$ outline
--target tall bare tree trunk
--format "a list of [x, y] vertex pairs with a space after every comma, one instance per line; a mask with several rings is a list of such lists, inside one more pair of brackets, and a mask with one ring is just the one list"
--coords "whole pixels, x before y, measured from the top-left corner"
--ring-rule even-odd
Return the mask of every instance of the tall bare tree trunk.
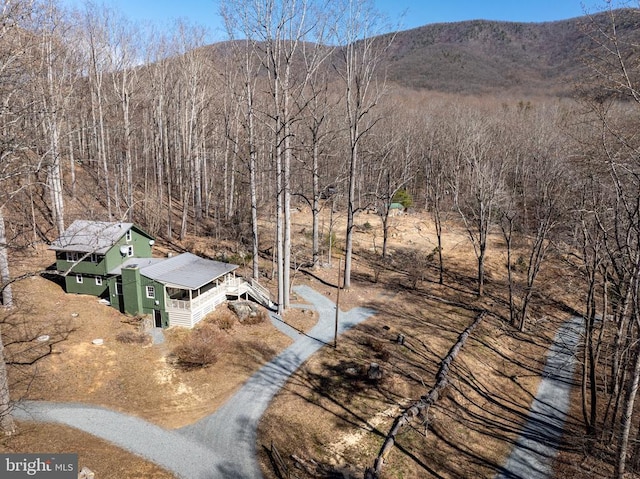
[[91, 39], [90, 48], [91, 58], [90, 77], [92, 89], [92, 107], [94, 126], [97, 130], [97, 145], [99, 158], [102, 169], [105, 199], [109, 221], [113, 221], [111, 181], [111, 175], [108, 163], [108, 159], [106, 143], [105, 117], [103, 109], [104, 104], [102, 79], [103, 75], [99, 63], [97, 47], [92, 34]]
[[625, 397], [625, 401], [621, 419], [621, 424], [620, 439], [618, 445], [618, 449], [615, 479], [624, 479], [625, 475], [628, 451], [629, 445], [630, 433], [633, 421], [633, 413], [635, 401], [640, 383], [640, 346], [636, 345], [634, 352], [634, 361], [632, 371], [632, 380], [628, 387]]
[[12, 289], [10, 281], [11, 279], [8, 258], [8, 245], [5, 230], [5, 226], [3, 206], [0, 206], [0, 284], [2, 287], [2, 306], [9, 308], [13, 307], [13, 298]]
[[10, 398], [10, 394], [6, 364], [4, 354], [4, 347], [0, 330], [0, 430], [5, 434], [13, 434], [16, 429], [15, 423], [12, 414], [12, 406]]
[[344, 288], [349, 289], [351, 284], [354, 218], [359, 200], [356, 184], [361, 178], [359, 160], [359, 146], [363, 136], [375, 125], [376, 119], [372, 118], [373, 112], [384, 92], [386, 87], [384, 79], [376, 69], [393, 40], [393, 37], [382, 38], [375, 35], [375, 31], [379, 17], [369, 0], [349, 0], [342, 38], [345, 44], [343, 50], [342, 65], [339, 69], [345, 89], [346, 119], [349, 139], [348, 154], [348, 171], [349, 179], [347, 203], [347, 220], [345, 242]]
[[44, 53], [43, 58], [46, 77], [46, 84], [43, 88], [43, 97], [45, 129], [48, 135], [49, 145], [49, 160], [47, 164], [47, 180], [51, 201], [51, 212], [59, 236], [64, 232], [64, 208], [60, 146], [60, 133], [59, 116], [63, 108], [56, 76], [54, 61], [53, 31], [57, 26], [58, 20], [51, 4], [47, 14], [46, 23], [52, 31], [48, 31], [47, 26], [43, 30], [43, 43]]
[[312, 208], [312, 267], [315, 269], [319, 267], [320, 255], [319, 227], [320, 205], [319, 176], [318, 166], [319, 162], [319, 144], [314, 134], [312, 154], [312, 187], [313, 191]]
[[248, 132], [249, 159], [250, 189], [251, 215], [252, 243], [252, 276], [254, 280], [259, 280], [259, 236], [258, 213], [257, 184], [256, 186], [256, 155], [257, 157], [254, 118], [254, 107], [253, 102], [254, 100], [252, 80], [250, 77], [247, 82], [247, 110]]
[[[15, 424], [11, 412], [12, 406], [10, 400], [9, 388], [7, 372], [4, 354], [4, 349], [1, 332], [0, 330], [0, 429], [6, 434], [12, 434], [15, 430]], [[3, 207], [0, 205], [0, 284], [2, 288], [2, 306], [6, 308], [11, 308], [13, 304], [12, 288], [10, 282], [10, 274], [8, 262], [7, 244], [3, 211]]]
[[284, 208], [283, 253], [283, 277], [284, 287], [282, 300], [284, 309], [290, 308], [290, 299], [291, 283], [290, 279], [291, 257], [291, 158], [292, 154], [291, 139], [290, 85], [291, 77], [290, 64], [288, 61], [285, 68], [285, 75], [283, 89], [283, 119], [284, 147], [283, 170], [283, 184], [284, 188], [283, 195]]

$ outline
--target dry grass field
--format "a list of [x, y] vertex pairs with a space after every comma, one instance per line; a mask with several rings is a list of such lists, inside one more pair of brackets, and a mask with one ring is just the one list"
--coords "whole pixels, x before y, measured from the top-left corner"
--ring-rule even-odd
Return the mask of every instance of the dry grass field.
[[[487, 295], [479, 300], [474, 293], [475, 257], [463, 233], [452, 226], [447, 229], [444, 247], [446, 274], [444, 285], [437, 285], [435, 264], [427, 265], [417, 279], [408, 273], [407, 263], [415, 252], [431, 252], [436, 244], [429, 217], [417, 214], [393, 218], [390, 242], [391, 259], [383, 269], [378, 268], [382, 236], [376, 215], [358, 216], [352, 289], [340, 293], [341, 310], [366, 305], [379, 313], [339, 339], [337, 350], [327, 346], [309, 360], [286, 385], [265, 414], [258, 433], [264, 476], [275, 477], [266, 451], [273, 442], [291, 465], [295, 455], [305, 467], [295, 470], [298, 477], [311, 477], [303, 468], [347, 472], [360, 478], [364, 467], [371, 464], [395, 414], [431, 388], [440, 361], [481, 308], [490, 312], [456, 360], [448, 392], [428, 414], [429, 428], [417, 427], [402, 434], [387, 463], [385, 477], [410, 478], [439, 477], [491, 477], [509, 449], [535, 392], [546, 349], [558, 324], [570, 315], [559, 306], [570, 303], [578, 288], [551, 264], [544, 271], [529, 330], [521, 335], [506, 325], [505, 285], [506, 261], [499, 238], [494, 236], [489, 253]], [[168, 329], [164, 345], [122, 343], [117, 337], [139, 331], [139, 322], [97, 302], [94, 297], [65, 294], [56, 282], [37, 276], [14, 284], [17, 308], [5, 314], [2, 331], [10, 361], [48, 352], [48, 343], [14, 341], [49, 334], [52, 351], [34, 364], [12, 366], [13, 398], [87, 402], [132, 414], [169, 429], [187, 425], [215, 411], [261, 365], [284, 349], [291, 341], [267, 322], [253, 325], [239, 324], [225, 307], [206, 320], [220, 330], [220, 353], [216, 363], [204, 369], [184, 370], [171, 361], [171, 352], [190, 332], [178, 329]], [[1, 451], [42, 452], [80, 452], [80, 462], [105, 477], [132, 478], [168, 478], [172, 475], [88, 435], [60, 426], [22, 423], [18, 435], [0, 440]], [[331, 265], [312, 272], [297, 271], [292, 274], [294, 285], [307, 284], [335, 300], [337, 275], [336, 251]], [[42, 269], [53, 263], [53, 254], [44, 249], [25, 252], [12, 263], [14, 274]], [[310, 215], [303, 210], [294, 216], [294, 236], [298, 252], [309, 242]], [[302, 331], [310, 328], [316, 319], [311, 312], [293, 308], [284, 319]], [[215, 258], [216, 244], [205, 238], [190, 238], [187, 246]], [[371, 362], [380, 364], [385, 375], [378, 381], [369, 381], [364, 373]], [[394, 342], [400, 332], [407, 338], [404, 347]], [[91, 344], [96, 337], [104, 340], [102, 347]], [[264, 272], [270, 272], [270, 264], [265, 259]], [[274, 288], [267, 277], [263, 283]]]
[[[508, 453], [535, 393], [548, 344], [560, 322], [570, 315], [557, 306], [564, 301], [569, 305], [574, 292], [571, 281], [560, 281], [562, 271], [550, 266], [545, 270], [537, 306], [527, 333], [518, 333], [506, 325], [506, 260], [499, 238], [493, 237], [489, 259], [487, 296], [479, 300], [474, 292], [475, 263], [471, 248], [461, 231], [449, 227], [443, 248], [448, 273], [443, 286], [437, 284], [436, 272], [432, 264], [415, 286], [403, 257], [413, 258], [409, 250], [430, 251], [436, 243], [427, 217], [416, 215], [393, 218], [391, 245], [392, 268], [380, 274], [376, 283], [374, 268], [364, 258], [379, 250], [381, 236], [375, 216], [362, 215], [357, 222], [373, 226], [360, 228], [356, 238], [358, 253], [352, 289], [341, 296], [342, 310], [357, 306], [373, 307], [378, 314], [340, 339], [337, 350], [327, 347], [305, 364], [276, 398], [261, 423], [260, 440], [264, 477], [275, 477], [268, 452], [272, 442], [298, 477], [312, 477], [319, 471], [361, 479], [365, 467], [371, 465], [393, 420], [401, 410], [427, 393], [433, 385], [440, 362], [465, 328], [471, 324], [479, 308], [490, 312], [455, 361], [447, 393], [428, 413], [428, 430], [419, 425], [401, 434], [384, 470], [387, 477], [408, 479], [430, 477], [465, 478], [493, 477]], [[364, 373], [372, 362], [380, 364], [384, 372], [383, 380], [371, 382]], [[327, 282], [336, 282], [335, 272], [324, 269], [318, 275]], [[315, 286], [329, 296], [336, 293], [317, 282]], [[396, 343], [398, 333], [407, 337], [404, 347]]]

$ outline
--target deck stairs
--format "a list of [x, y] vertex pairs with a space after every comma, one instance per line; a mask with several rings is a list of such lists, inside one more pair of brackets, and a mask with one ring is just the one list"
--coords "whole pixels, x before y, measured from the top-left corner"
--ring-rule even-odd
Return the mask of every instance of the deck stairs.
[[268, 289], [261, 285], [256, 280], [252, 279], [247, 280], [242, 278], [238, 278], [236, 284], [228, 289], [228, 294], [240, 298], [244, 296], [248, 296], [261, 305], [273, 311], [277, 311], [277, 304], [272, 299], [271, 294]]

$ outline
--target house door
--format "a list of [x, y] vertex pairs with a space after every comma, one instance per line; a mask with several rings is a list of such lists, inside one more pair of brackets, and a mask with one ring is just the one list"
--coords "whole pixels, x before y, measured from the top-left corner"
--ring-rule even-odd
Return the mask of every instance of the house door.
[[154, 310], [154, 326], [157, 327], [162, 327], [162, 318], [161, 311], [159, 310]]

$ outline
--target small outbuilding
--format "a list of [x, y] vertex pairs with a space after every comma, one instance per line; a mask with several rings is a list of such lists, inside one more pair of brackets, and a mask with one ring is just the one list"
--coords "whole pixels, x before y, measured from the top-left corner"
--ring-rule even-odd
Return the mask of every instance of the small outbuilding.
[[389, 216], [396, 216], [401, 214], [405, 212], [405, 207], [400, 203], [398, 203], [394, 202], [389, 205]]

